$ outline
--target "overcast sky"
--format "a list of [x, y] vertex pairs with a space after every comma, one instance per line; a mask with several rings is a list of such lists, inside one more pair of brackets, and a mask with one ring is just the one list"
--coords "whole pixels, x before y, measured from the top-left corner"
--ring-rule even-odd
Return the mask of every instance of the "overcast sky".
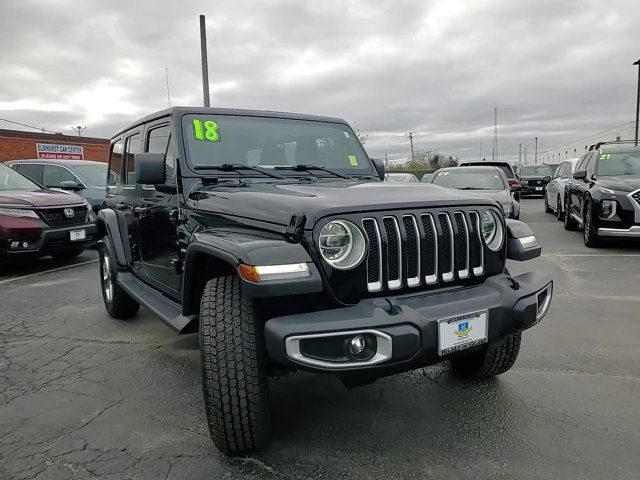
[[[86, 125], [85, 135], [107, 137], [130, 120], [167, 106], [165, 67], [169, 68], [171, 104], [200, 105], [202, 101], [198, 28], [198, 14], [207, 14], [212, 106], [265, 109], [340, 116], [369, 136], [366, 147], [372, 156], [406, 157], [411, 149], [405, 132], [416, 131], [416, 148], [451, 152], [463, 158], [491, 157], [494, 105], [499, 109], [500, 157], [516, 158], [519, 141], [533, 151], [533, 137], [539, 137], [541, 150], [634, 120], [637, 71], [631, 64], [640, 56], [640, 7], [637, 0], [581, 1], [561, 0], [509, 1], [291, 0], [275, 1], [0, 0], [0, 117], [71, 134], [70, 125]], [[0, 128], [18, 128], [2, 120]]]

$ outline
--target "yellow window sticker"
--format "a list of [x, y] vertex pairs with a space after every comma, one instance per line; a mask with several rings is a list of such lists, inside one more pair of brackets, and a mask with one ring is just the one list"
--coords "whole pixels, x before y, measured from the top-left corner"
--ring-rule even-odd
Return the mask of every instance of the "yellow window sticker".
[[355, 155], [349, 155], [349, 161], [352, 166], [358, 166], [358, 161]]
[[612, 154], [601, 154], [600, 156], [600, 160], [606, 160], [610, 159], [611, 155]]
[[437, 176], [445, 176], [449, 174], [451, 172], [447, 171], [441, 171], [443, 172], [438, 172]]

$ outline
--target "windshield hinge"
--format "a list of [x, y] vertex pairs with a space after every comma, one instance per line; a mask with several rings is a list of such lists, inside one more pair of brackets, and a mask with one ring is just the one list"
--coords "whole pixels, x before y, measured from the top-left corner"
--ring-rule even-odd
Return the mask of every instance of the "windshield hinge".
[[299, 213], [292, 216], [288, 226], [285, 231], [285, 237], [289, 240], [297, 243], [301, 241], [304, 235], [304, 226], [306, 222], [306, 217], [303, 213]]

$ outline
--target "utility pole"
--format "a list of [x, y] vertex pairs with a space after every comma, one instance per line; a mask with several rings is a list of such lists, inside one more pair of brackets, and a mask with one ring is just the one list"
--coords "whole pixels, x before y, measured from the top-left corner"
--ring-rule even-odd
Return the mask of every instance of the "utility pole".
[[200, 14], [199, 18], [200, 24], [200, 33], [201, 55], [202, 74], [203, 90], [203, 104], [206, 108], [210, 106], [210, 99], [209, 86], [208, 69], [207, 50], [206, 31], [205, 16]]
[[388, 153], [385, 153], [385, 158], [384, 163], [386, 169], [388, 166]]
[[635, 141], [634, 145], [637, 146], [638, 144], [639, 128], [640, 106], [640, 59], [632, 64], [638, 66], [638, 77], [637, 94], [635, 128]]
[[539, 163], [537, 161], [538, 140], [538, 137], [534, 137], [535, 141], [535, 149], [534, 160], [534, 164], [535, 164]]
[[82, 133], [82, 132], [87, 128], [79, 125], [74, 127], [69, 127], [76, 132], [77, 132], [78, 136], [80, 137]]
[[414, 147], [413, 142], [413, 138], [416, 132], [410, 132], [406, 135], [409, 137], [411, 146], [411, 157], [413, 163], [415, 160]]
[[169, 81], [168, 68], [166, 67], [165, 66], [166, 83], [167, 97], [168, 103], [168, 107], [171, 107], [170, 92], [169, 85]]
[[519, 148], [518, 165], [521, 166], [522, 166], [522, 143], [519, 143]]

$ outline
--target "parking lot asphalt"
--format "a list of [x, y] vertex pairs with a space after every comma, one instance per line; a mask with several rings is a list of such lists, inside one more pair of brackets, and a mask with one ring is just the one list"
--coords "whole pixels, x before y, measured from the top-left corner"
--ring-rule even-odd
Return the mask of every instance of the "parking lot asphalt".
[[247, 478], [483, 478], [638, 478], [640, 470], [640, 292], [640, 246], [616, 245], [597, 250], [584, 248], [580, 232], [566, 232], [553, 216], [544, 213], [540, 199], [523, 199], [521, 218], [532, 226], [544, 248], [541, 259], [509, 266], [514, 273], [540, 268], [551, 273], [556, 284], [552, 309], [540, 325], [525, 333], [519, 360], [511, 371], [491, 381], [469, 384], [452, 378], [446, 364], [382, 379], [369, 386], [348, 390], [330, 376], [295, 373], [270, 382], [275, 438], [267, 450], [239, 459], [228, 459], [218, 453], [209, 438], [203, 410], [197, 335], [179, 337], [144, 310], [133, 321], [117, 321], [107, 317], [100, 296], [95, 252], [89, 252], [74, 261], [80, 265], [39, 274], [33, 269], [4, 271], [0, 277], [0, 478], [148, 478], [152, 479]]

